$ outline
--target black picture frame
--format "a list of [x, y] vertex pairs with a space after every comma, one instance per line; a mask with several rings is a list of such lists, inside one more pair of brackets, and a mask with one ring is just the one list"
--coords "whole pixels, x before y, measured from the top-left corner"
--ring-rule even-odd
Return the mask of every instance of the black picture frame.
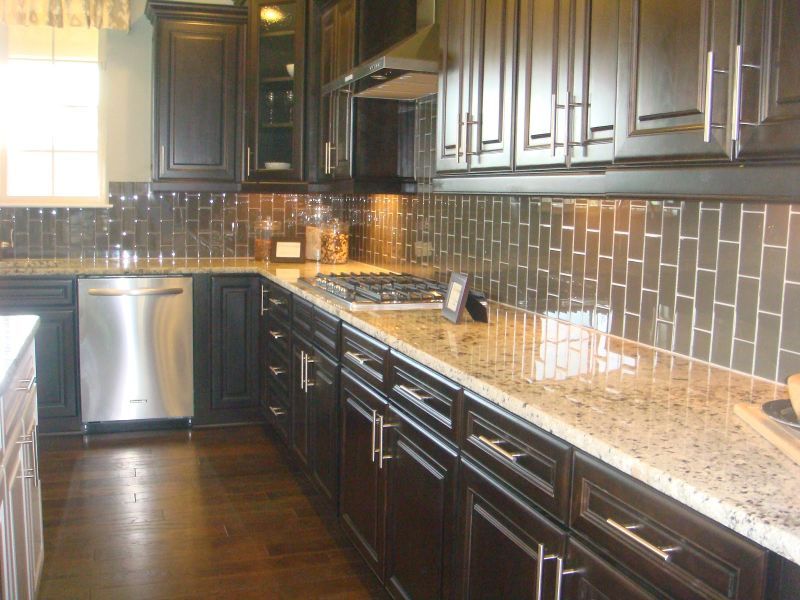
[[305, 262], [305, 236], [273, 236], [270, 251], [270, 262], [279, 263], [301, 263]]
[[463, 313], [469, 293], [471, 278], [469, 274], [453, 272], [451, 275], [446, 294], [443, 302], [442, 311], [442, 316], [453, 323], [460, 323], [463, 318]]

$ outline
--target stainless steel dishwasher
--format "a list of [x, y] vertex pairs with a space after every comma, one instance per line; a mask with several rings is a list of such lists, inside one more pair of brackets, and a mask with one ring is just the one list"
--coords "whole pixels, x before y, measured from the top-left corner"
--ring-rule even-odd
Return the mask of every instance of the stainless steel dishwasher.
[[82, 421], [86, 424], [161, 419], [190, 419], [193, 415], [193, 356], [192, 277], [120, 277], [78, 279], [80, 372]]

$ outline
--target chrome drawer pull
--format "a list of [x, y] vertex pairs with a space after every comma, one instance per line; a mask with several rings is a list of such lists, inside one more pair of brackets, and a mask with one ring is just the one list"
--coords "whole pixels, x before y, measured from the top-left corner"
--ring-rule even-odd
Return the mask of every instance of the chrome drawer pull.
[[270, 330], [269, 332], [272, 338], [276, 340], [277, 340], [281, 339], [285, 337], [285, 334], [281, 333], [282, 332]]
[[[264, 299], [267, 295], [267, 291], [264, 285], [261, 285], [261, 292], [260, 313], [261, 317], [266, 313], [268, 309], [264, 306]], [[248, 147], [248, 166], [247, 173], [249, 176], [249, 154], [250, 150]]]
[[284, 409], [277, 407], [269, 406], [269, 409], [276, 418], [282, 416], [286, 414], [286, 412]]
[[15, 388], [15, 391], [30, 391], [36, 382], [36, 377], [32, 377], [34, 378], [21, 380], [20, 379], [18, 383], [25, 387]]
[[356, 353], [350, 351], [346, 351], [345, 356], [356, 362], [362, 366], [366, 366], [366, 364], [370, 359], [362, 354]]
[[281, 306], [285, 304], [285, 301], [274, 298], [269, 298], [269, 302], [274, 305], [277, 306]]
[[508, 460], [516, 463], [519, 458], [526, 454], [517, 452], [513, 453], [506, 450], [499, 445], [504, 441], [499, 439], [495, 440], [490, 439], [482, 435], [477, 438], [485, 445]]
[[563, 577], [565, 576], [582, 573], [584, 569], [564, 569], [564, 557], [556, 557], [556, 576], [554, 600], [561, 600]]
[[280, 376], [280, 375], [285, 374], [286, 370], [280, 367], [269, 366], [269, 369], [275, 377]]
[[625, 526], [617, 522], [611, 518], [607, 518], [606, 523], [632, 541], [646, 549], [665, 561], [669, 561], [671, 557], [671, 553], [678, 551], [680, 547], [666, 547], [662, 548], [654, 545], [632, 531], [641, 527], [641, 525], [633, 525]]
[[372, 410], [372, 419], [371, 442], [371, 446], [372, 450], [371, 457], [372, 462], [375, 462], [375, 456], [378, 452], [376, 445], [376, 438], [377, 416], [377, 410]]
[[433, 396], [420, 394], [421, 390], [417, 388], [413, 388], [402, 384], [396, 386], [402, 391], [413, 399], [419, 402], [424, 402], [428, 401], [433, 400]]

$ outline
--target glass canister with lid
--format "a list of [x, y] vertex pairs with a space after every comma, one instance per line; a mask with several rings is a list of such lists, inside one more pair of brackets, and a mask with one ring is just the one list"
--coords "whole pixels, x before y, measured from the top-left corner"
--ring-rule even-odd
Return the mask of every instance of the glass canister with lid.
[[309, 201], [306, 207], [304, 214], [306, 247], [305, 248], [305, 256], [306, 260], [315, 261], [321, 261], [321, 242], [323, 227], [332, 217], [332, 211], [330, 206], [323, 205], [321, 199]]
[[255, 224], [254, 233], [255, 233], [254, 246], [254, 260], [269, 261], [272, 242], [272, 238], [275, 224], [269, 217]]
[[321, 236], [320, 261], [325, 264], [342, 264], [348, 262], [349, 242], [349, 228], [347, 223], [339, 219], [333, 218], [323, 224]]

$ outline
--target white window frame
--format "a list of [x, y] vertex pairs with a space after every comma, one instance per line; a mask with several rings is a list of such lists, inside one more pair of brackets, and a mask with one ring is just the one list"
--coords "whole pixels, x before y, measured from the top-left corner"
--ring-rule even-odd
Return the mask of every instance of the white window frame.
[[[0, 207], [45, 207], [52, 208], [65, 207], [72, 208], [95, 207], [109, 207], [108, 185], [105, 166], [106, 162], [106, 95], [102, 90], [104, 66], [102, 58], [102, 35], [99, 41], [98, 56], [99, 78], [101, 87], [98, 102], [98, 196], [7, 196], [7, 150], [4, 144], [0, 143]], [[0, 25], [0, 64], [6, 64], [8, 60], [8, 34], [6, 25]]]

